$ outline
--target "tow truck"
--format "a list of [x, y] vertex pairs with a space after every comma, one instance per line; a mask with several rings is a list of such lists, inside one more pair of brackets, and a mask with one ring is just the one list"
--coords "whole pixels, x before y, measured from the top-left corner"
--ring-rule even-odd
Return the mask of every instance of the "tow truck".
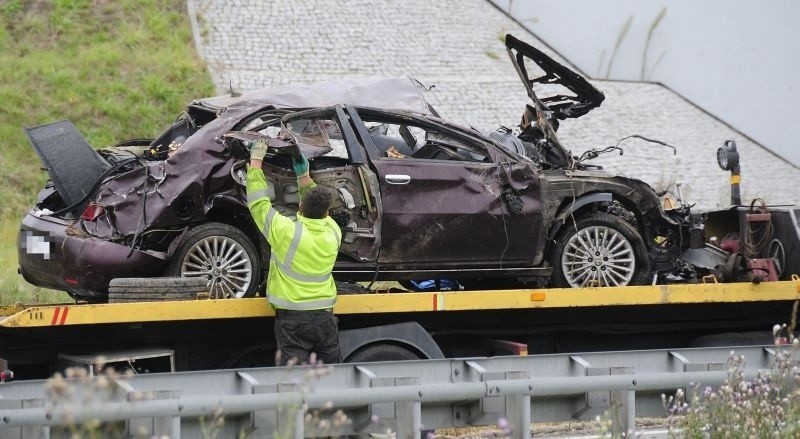
[[[708, 213], [696, 235], [711, 238], [690, 246], [697, 251], [682, 254], [688, 267], [705, 267], [710, 275], [669, 279], [654, 277], [652, 285], [641, 286], [410, 292], [391, 290], [341, 294], [334, 310], [339, 319], [341, 355], [346, 362], [362, 362], [541, 353], [772, 344], [772, 326], [787, 323], [790, 335], [794, 332], [800, 295], [800, 211], [791, 206], [742, 205], [739, 190], [740, 176], [735, 142], [730, 141], [717, 151], [720, 168], [731, 171], [731, 209]], [[207, 294], [202, 300], [169, 300], [104, 304], [86, 303], [0, 306], [0, 380], [43, 378], [74, 363], [93, 369], [103, 363], [143, 372], [220, 369], [274, 365], [275, 350], [273, 328], [274, 312], [263, 298], [233, 299], [210, 299]]]
[[[596, 288], [413, 292], [382, 292], [340, 296], [335, 311], [340, 320], [342, 357], [350, 362], [565, 352], [686, 347], [691, 346], [769, 344], [772, 326], [781, 323], [793, 324], [800, 293], [800, 278], [794, 275], [790, 281], [719, 283], [710, 278], [706, 283]], [[93, 304], [17, 305], [0, 307], [0, 370], [13, 370], [17, 379], [43, 378], [71, 364], [91, 366], [97, 361], [129, 367], [138, 372], [217, 369], [274, 365], [273, 312], [263, 298]]]
[[[590, 351], [772, 344], [772, 326], [787, 323], [791, 334], [794, 329], [800, 294], [800, 211], [791, 206], [742, 206], [738, 193], [738, 169], [732, 172], [732, 208], [707, 214], [704, 235], [712, 238], [693, 257], [693, 265], [705, 265], [717, 274], [703, 277], [693, 284], [680, 280], [668, 284], [642, 286], [409, 292], [389, 290], [340, 295], [334, 311], [339, 319], [342, 359], [352, 362]], [[95, 367], [100, 361], [139, 372], [152, 371], [201, 370], [273, 365], [274, 361], [273, 312], [263, 297], [244, 299], [175, 300], [98, 304], [85, 303], [0, 306], [0, 374], [0, 378], [15, 375], [17, 379], [42, 378], [75, 363]], [[735, 145], [726, 145], [721, 154], [735, 152]]]

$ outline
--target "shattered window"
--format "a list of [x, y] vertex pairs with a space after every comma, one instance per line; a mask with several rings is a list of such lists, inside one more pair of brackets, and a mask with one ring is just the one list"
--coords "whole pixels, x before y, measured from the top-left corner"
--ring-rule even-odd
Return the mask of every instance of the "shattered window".
[[322, 156], [348, 159], [349, 157], [341, 131], [337, 123], [330, 119], [301, 119], [293, 120], [287, 123], [287, 128], [291, 131], [298, 141], [312, 146], [325, 147], [329, 147], [333, 149]]
[[380, 156], [388, 158], [396, 158], [415, 159], [489, 162], [491, 161], [485, 148], [472, 142], [467, 142], [451, 135], [433, 129], [402, 122], [371, 120], [367, 118], [364, 122]]

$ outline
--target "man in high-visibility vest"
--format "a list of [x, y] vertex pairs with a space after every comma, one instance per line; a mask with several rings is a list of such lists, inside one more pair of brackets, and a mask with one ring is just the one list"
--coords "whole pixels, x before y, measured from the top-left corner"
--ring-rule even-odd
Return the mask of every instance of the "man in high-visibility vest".
[[301, 200], [296, 222], [278, 213], [272, 206], [268, 191], [268, 184], [262, 170], [262, 162], [267, 150], [267, 142], [260, 140], [250, 144], [250, 162], [247, 173], [247, 199], [250, 212], [271, 248], [267, 288], [268, 302], [276, 310], [275, 333], [278, 348], [277, 363], [283, 366], [294, 358], [299, 364], [312, 362], [312, 353], [325, 364], [341, 362], [339, 347], [337, 321], [333, 314], [332, 309], [336, 301], [336, 288], [331, 272], [337, 256], [341, 240], [341, 229], [328, 214], [332, 198], [331, 192], [322, 187], [318, 187], [310, 177], [308, 160], [300, 154], [298, 158], [293, 158], [294, 170], [297, 176]]

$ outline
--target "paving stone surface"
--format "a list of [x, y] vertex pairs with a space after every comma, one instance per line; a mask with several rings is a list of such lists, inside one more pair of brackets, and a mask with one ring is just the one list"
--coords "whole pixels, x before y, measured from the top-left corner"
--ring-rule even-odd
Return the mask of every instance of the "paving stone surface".
[[[518, 122], [528, 97], [506, 53], [501, 37], [509, 32], [569, 64], [539, 40], [485, 0], [388, 0], [384, 1], [358, 0], [188, 0], [199, 49], [221, 94], [231, 86], [238, 91], [292, 83], [304, 83], [343, 78], [386, 76], [411, 76], [434, 88], [425, 96], [447, 120], [491, 131], [500, 125], [514, 127]], [[686, 199], [705, 209], [727, 207], [729, 200], [728, 174], [716, 166], [715, 151], [727, 138], [736, 140], [742, 159], [742, 200], [760, 197], [773, 204], [800, 203], [800, 170], [659, 84], [592, 80], [607, 97], [601, 107], [578, 119], [562, 122], [558, 139], [576, 155], [590, 148], [616, 144], [622, 138], [633, 133], [657, 139], [678, 147], [677, 156], [665, 147], [633, 139], [624, 142], [625, 155], [606, 155], [592, 162], [606, 166], [609, 171], [644, 180], [658, 188], [682, 182]]]

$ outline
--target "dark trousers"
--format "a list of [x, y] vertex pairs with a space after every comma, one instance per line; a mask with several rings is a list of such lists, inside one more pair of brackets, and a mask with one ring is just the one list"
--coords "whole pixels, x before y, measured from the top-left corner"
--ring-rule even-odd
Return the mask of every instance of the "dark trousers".
[[323, 310], [297, 311], [277, 309], [275, 321], [275, 335], [280, 356], [278, 360], [279, 365], [286, 365], [291, 358], [297, 358], [297, 364], [309, 364], [310, 353], [315, 353], [317, 361], [326, 364], [341, 363], [338, 334], [338, 325], [337, 320], [332, 311], [328, 309]]

